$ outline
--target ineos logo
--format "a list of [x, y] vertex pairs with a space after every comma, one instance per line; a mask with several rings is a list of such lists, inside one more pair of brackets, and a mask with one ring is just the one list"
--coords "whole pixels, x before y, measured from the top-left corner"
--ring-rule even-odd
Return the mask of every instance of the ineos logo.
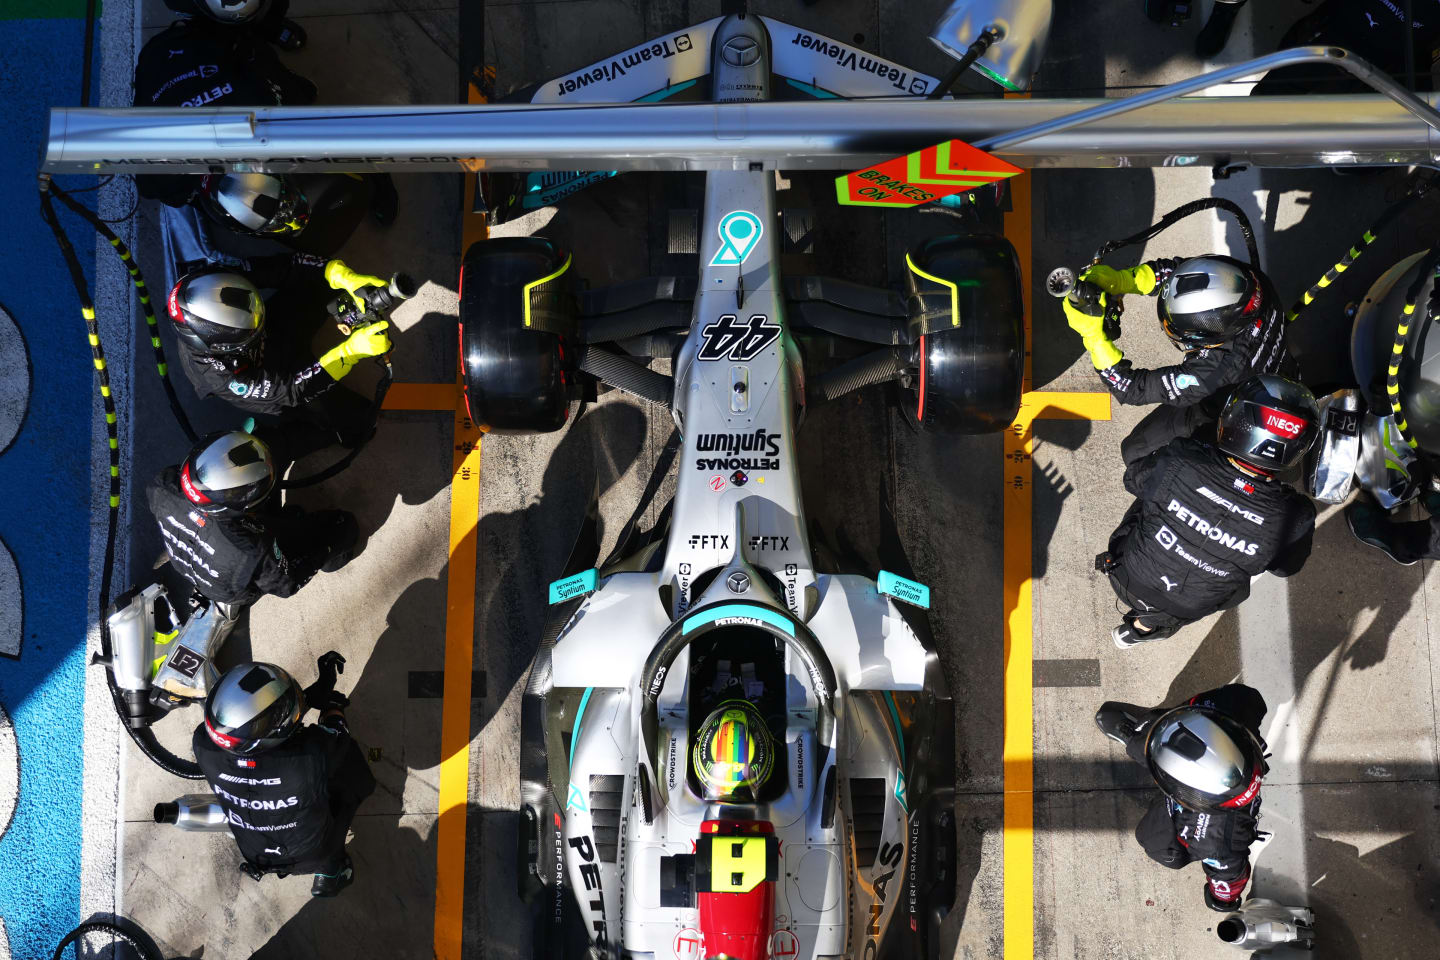
[[1268, 415], [1266, 419], [1266, 426], [1276, 432], [1281, 433], [1292, 438], [1296, 437], [1303, 431], [1305, 423], [1272, 415]]

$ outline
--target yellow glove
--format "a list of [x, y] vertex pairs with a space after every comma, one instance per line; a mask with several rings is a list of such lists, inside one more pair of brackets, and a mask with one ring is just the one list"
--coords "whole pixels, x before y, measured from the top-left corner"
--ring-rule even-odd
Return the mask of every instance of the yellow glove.
[[387, 332], [389, 325], [387, 320], [364, 327], [354, 332], [343, 342], [320, 357], [318, 363], [335, 381], [342, 379], [359, 360], [388, 353], [393, 347]]
[[355, 303], [357, 309], [364, 313], [368, 305], [358, 291], [367, 286], [386, 286], [389, 282], [376, 276], [361, 274], [351, 269], [343, 260], [333, 259], [326, 263], [323, 276], [332, 289], [343, 290], [349, 294]]
[[1079, 278], [1093, 283], [1109, 294], [1121, 295], [1134, 293], [1149, 295], [1155, 287], [1156, 279], [1152, 268], [1146, 264], [1120, 270], [1101, 264], [1089, 267]]
[[1088, 352], [1096, 369], [1103, 370], [1115, 365], [1123, 358], [1123, 354], [1104, 333], [1104, 317], [1108, 294], [1101, 294], [1098, 304], [1098, 314], [1087, 313], [1081, 306], [1072, 302], [1068, 297], [1062, 300], [1062, 306], [1070, 328], [1082, 336], [1082, 342]]

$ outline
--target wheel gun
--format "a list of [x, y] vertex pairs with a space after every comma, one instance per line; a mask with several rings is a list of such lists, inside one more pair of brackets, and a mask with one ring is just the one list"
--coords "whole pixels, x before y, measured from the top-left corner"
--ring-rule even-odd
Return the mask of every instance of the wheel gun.
[[367, 286], [358, 289], [357, 294], [365, 301], [365, 309], [360, 309], [350, 295], [342, 293], [327, 304], [327, 312], [335, 321], [342, 334], [348, 336], [356, 330], [388, 318], [388, 313], [402, 302], [416, 296], [418, 287], [414, 279], [407, 274], [396, 272], [386, 286]]
[[[1074, 270], [1064, 266], [1053, 269], [1046, 279], [1046, 291], [1057, 299], [1068, 298], [1071, 303], [1091, 313], [1097, 307], [1104, 292], [1098, 285], [1084, 280], [1077, 280]], [[1121, 334], [1120, 318], [1123, 313], [1123, 302], [1121, 296], [1108, 297], [1104, 315], [1103, 330], [1106, 337], [1112, 341], [1117, 340]]]

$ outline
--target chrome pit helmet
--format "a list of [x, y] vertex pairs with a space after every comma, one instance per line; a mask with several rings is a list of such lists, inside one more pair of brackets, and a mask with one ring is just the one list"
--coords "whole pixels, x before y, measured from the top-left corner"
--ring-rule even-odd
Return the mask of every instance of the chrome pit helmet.
[[1263, 473], [1281, 472], [1297, 466], [1319, 435], [1319, 410], [1317, 401], [1309, 389], [1298, 382], [1274, 375], [1259, 375], [1245, 381], [1235, 388], [1220, 415], [1217, 427], [1217, 444], [1224, 453]]
[[1181, 261], [1161, 287], [1157, 311], [1165, 333], [1178, 348], [1185, 351], [1222, 346], [1248, 325], [1257, 325], [1272, 313], [1278, 316], [1280, 309], [1277, 295], [1267, 277], [1256, 268], [1229, 256], [1211, 255]]
[[297, 730], [306, 708], [302, 688], [288, 672], [276, 665], [260, 662], [241, 663], [227, 671], [210, 692], [205, 703], [204, 726], [209, 739], [222, 749], [237, 756], [255, 754], [277, 747]]
[[212, 219], [239, 233], [267, 237], [297, 235], [303, 231], [309, 220], [308, 200], [289, 177], [258, 173], [207, 175], [203, 180], [200, 194], [202, 207]]
[[244, 432], [236, 431], [210, 434], [194, 447], [181, 466], [179, 479], [182, 493], [200, 512], [213, 514], [231, 510], [243, 512], [262, 503], [275, 487], [276, 471], [271, 453], [262, 441]]
[[1183, 704], [1155, 719], [1147, 734], [1145, 748], [1147, 766], [1160, 788], [1172, 799], [1190, 810], [1216, 812], [1246, 807], [1258, 793], [1262, 777], [1267, 771], [1263, 748], [1257, 736], [1237, 720], [1211, 707]]
[[242, 274], [211, 268], [202, 268], [180, 278], [171, 290], [167, 300], [167, 311], [178, 337], [188, 346], [204, 354], [217, 355], [234, 355], [258, 350], [263, 332], [265, 315], [264, 301], [256, 285]]
[[270, 0], [189, 0], [195, 10], [207, 17], [221, 23], [234, 24], [254, 21], [264, 15], [270, 4]]
[[767, 724], [753, 705], [745, 700], [727, 700], [712, 711], [700, 729], [692, 751], [692, 765], [706, 800], [725, 803], [753, 803], [774, 768], [775, 750], [774, 741]]

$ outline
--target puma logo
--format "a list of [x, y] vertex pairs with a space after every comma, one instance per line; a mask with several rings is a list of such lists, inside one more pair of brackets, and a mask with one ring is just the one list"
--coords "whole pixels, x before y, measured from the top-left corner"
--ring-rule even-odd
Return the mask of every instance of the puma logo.
[[1371, 28], [1378, 26], [1377, 22], [1369, 12], [1365, 12], [1365, 16]]

